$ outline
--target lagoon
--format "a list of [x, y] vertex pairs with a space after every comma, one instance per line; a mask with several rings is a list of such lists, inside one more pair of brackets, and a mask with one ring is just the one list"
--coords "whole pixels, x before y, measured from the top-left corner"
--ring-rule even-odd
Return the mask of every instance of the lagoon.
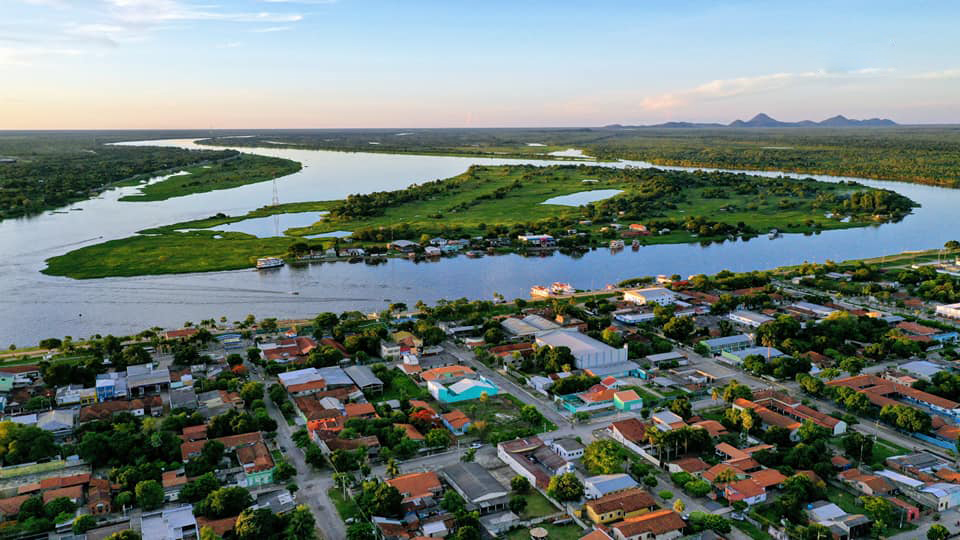
[[539, 204], [546, 204], [568, 206], [576, 207], [607, 199], [623, 192], [623, 190], [611, 189], [606, 189], [602, 190], [596, 190], [584, 191], [566, 195], [551, 198]]

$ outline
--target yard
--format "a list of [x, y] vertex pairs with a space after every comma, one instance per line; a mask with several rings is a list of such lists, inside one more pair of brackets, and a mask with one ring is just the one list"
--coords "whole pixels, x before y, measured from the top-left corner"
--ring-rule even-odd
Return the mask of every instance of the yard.
[[487, 442], [495, 443], [545, 432], [556, 430], [557, 426], [545, 418], [538, 411], [536, 418], [522, 414], [523, 403], [514, 397], [506, 394], [501, 394], [480, 399], [449, 405], [450, 409], [459, 409], [472, 419], [479, 432], [480, 438]]
[[[556, 525], [544, 523], [536, 526], [541, 527], [547, 530], [549, 540], [577, 540], [584, 535], [584, 531], [576, 525], [572, 523], [564, 525]], [[530, 536], [528, 528], [520, 528], [508, 532], [506, 536], [508, 540], [529, 540]]]
[[731, 520], [732, 525], [749, 536], [753, 540], [768, 540], [772, 539], [772, 536], [750, 521], [745, 521]]
[[871, 459], [872, 464], [876, 466], [882, 466], [887, 458], [894, 456], [909, 454], [910, 452], [906, 449], [883, 439], [877, 439], [874, 443]]
[[545, 496], [538, 492], [534, 491], [524, 497], [528, 504], [520, 516], [522, 520], [532, 519], [550, 515], [559, 511]]
[[382, 394], [378, 393], [372, 393], [367, 398], [372, 401], [379, 401], [413, 399], [425, 399], [429, 398], [429, 393], [423, 388], [419, 386], [409, 377], [398, 369], [388, 370], [383, 380], [384, 386]]

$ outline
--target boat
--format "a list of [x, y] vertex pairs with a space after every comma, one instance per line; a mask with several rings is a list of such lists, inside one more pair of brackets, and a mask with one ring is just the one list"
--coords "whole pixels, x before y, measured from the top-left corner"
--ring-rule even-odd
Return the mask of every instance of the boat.
[[612, 240], [609, 245], [610, 249], [623, 249], [625, 245], [623, 241], [624, 240]]
[[532, 297], [548, 297], [552, 296], [550, 289], [544, 286], [539, 285], [531, 288], [530, 293]]
[[485, 253], [483, 251], [475, 250], [471, 250], [466, 253], [466, 256], [472, 258], [478, 258], [483, 257]]
[[780, 234], [778, 230], [779, 229], [774, 228], [769, 231], [768, 237], [771, 239], [777, 238]]
[[634, 250], [638, 250], [640, 246], [640, 244], [638, 240], [634, 239], [631, 244], [632, 249]]
[[275, 257], [264, 257], [262, 258], [258, 258], [256, 264], [256, 269], [266, 269], [282, 267], [285, 263], [283, 259]]
[[575, 293], [575, 289], [568, 283], [555, 282], [550, 286], [550, 291], [555, 294], [571, 294]]

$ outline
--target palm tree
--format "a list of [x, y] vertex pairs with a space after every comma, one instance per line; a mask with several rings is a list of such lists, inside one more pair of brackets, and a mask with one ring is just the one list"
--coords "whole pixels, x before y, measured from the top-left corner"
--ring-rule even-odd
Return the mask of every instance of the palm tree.
[[347, 495], [347, 489], [349, 485], [349, 475], [346, 473], [333, 473], [333, 480], [336, 487], [343, 492], [345, 498]]
[[730, 483], [736, 479], [736, 475], [735, 471], [731, 468], [726, 468], [718, 473], [715, 477], [713, 483], [717, 486]]
[[388, 458], [385, 468], [388, 477], [393, 478], [397, 477], [400, 473], [399, 468], [394, 458]]

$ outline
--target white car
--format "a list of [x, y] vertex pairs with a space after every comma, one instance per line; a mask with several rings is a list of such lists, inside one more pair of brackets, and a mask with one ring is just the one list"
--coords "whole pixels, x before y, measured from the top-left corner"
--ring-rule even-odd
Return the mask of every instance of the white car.
[[470, 444], [470, 448], [473, 449], [478, 449], [483, 447], [484, 445], [483, 443], [479, 442], [474, 442]]

